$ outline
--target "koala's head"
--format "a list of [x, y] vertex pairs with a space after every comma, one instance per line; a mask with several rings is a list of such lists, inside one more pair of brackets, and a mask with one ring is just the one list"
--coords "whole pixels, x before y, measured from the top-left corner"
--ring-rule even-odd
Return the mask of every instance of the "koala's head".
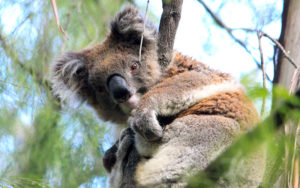
[[99, 45], [76, 52], [69, 52], [65, 54], [54, 63], [52, 69], [53, 92], [63, 100], [71, 98], [81, 102], [86, 101], [94, 108], [102, 119], [118, 123], [125, 123], [131, 110], [138, 103], [140, 96], [156, 83], [160, 76], [160, 68], [157, 60], [156, 43], [156, 32], [154, 27], [150, 24], [146, 24], [144, 35], [142, 51], [141, 62], [139, 62], [139, 52], [141, 36], [143, 32], [144, 21], [139, 11], [132, 7], [128, 7], [119, 13], [111, 23], [110, 32], [104, 41]]

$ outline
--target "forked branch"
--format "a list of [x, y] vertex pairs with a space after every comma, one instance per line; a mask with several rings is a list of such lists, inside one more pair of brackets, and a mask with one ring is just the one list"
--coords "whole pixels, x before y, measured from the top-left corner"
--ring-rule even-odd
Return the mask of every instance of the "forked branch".
[[168, 66], [172, 59], [173, 55], [173, 49], [174, 41], [176, 33], [181, 16], [181, 12], [183, 0], [162, 0], [163, 4], [163, 12], [160, 21], [158, 39], [158, 59], [161, 66], [162, 71], [163, 70]]

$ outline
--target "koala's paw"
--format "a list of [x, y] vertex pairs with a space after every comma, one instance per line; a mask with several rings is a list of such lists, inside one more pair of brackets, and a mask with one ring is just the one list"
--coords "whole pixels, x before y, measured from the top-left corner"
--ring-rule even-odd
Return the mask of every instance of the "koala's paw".
[[126, 155], [129, 151], [130, 146], [134, 144], [134, 134], [133, 130], [130, 129], [132, 128], [125, 128], [121, 133], [120, 137], [118, 141], [118, 150], [116, 154], [117, 158], [117, 160], [122, 161]]
[[104, 168], [105, 168], [108, 173], [111, 173], [112, 169], [115, 168], [116, 165], [114, 164], [122, 162], [127, 153], [130, 152], [129, 149], [130, 145], [134, 144], [134, 133], [132, 129], [131, 128], [127, 128], [122, 130], [120, 137], [111, 148], [108, 149], [104, 154], [104, 155], [102, 159]]
[[129, 119], [129, 123], [131, 127], [135, 132], [139, 134], [143, 137], [148, 141], [156, 141], [160, 140], [163, 135], [163, 130], [159, 123], [153, 110], [135, 110], [132, 113], [132, 115]]
[[116, 162], [117, 158], [116, 154], [118, 149], [118, 140], [112, 147], [105, 152], [103, 158], [102, 157], [102, 162], [104, 167], [108, 173], [111, 173], [112, 169], [114, 166]]

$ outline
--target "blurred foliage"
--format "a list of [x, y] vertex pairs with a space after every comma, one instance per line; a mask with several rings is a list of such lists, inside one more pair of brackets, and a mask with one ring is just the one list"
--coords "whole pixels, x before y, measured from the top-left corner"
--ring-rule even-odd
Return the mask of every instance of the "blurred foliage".
[[[111, 18], [122, 6], [134, 2], [122, 0], [75, 0], [56, 1], [61, 24], [69, 39], [64, 38], [57, 28], [50, 1], [10, 0], [0, 0], [0, 187], [104, 187], [106, 183], [106, 175], [102, 166], [102, 156], [104, 151], [110, 144], [108, 127], [99, 121], [91, 110], [83, 105], [80, 110], [67, 108], [59, 104], [51, 95], [49, 79], [49, 66], [56, 56], [67, 50], [75, 50], [98, 43], [104, 38]], [[275, 161], [270, 168], [271, 174], [265, 181], [271, 183], [276, 181], [282, 165], [282, 160], [284, 153], [282, 143], [291, 143], [288, 148], [294, 148], [292, 135], [289, 139], [283, 139], [279, 137], [271, 137], [271, 132], [261, 137], [254, 137], [255, 142], [249, 142], [246, 136], [242, 146], [254, 144], [259, 145], [260, 141], [269, 143], [268, 147], [272, 155], [276, 156]], [[236, 0], [230, 3], [247, 3], [253, 12], [253, 27], [261, 28], [279, 19], [280, 13], [274, 4], [268, 3], [269, 7], [256, 5], [260, 1]], [[241, 81], [244, 86], [249, 97], [254, 100], [259, 110], [262, 98], [266, 98], [270, 103], [272, 95], [269, 88], [261, 88], [261, 83], [256, 76], [262, 72], [251, 72], [243, 77]], [[209, 16], [205, 16], [202, 20], [206, 23], [208, 32], [207, 43], [203, 44], [207, 54], [214, 50], [210, 46], [213, 35], [210, 27], [216, 27]], [[224, 1], [210, 0], [216, 13], [231, 12], [232, 4]], [[293, 100], [285, 90], [278, 89], [274, 92], [284, 101]], [[289, 119], [299, 118], [297, 112], [289, 111]], [[158, 17], [149, 11], [150, 18], [158, 22]], [[254, 39], [245, 34], [245, 44]], [[267, 123], [272, 119], [268, 118], [261, 125], [272, 125]], [[193, 186], [197, 188], [199, 178]], [[287, 111], [284, 107], [281, 111]]]
[[83, 106], [79, 111], [62, 107], [51, 95], [49, 79], [49, 66], [56, 56], [67, 50], [75, 50], [98, 43], [104, 38], [111, 18], [120, 8], [130, 2], [122, 0], [115, 1], [101, 0], [57, 1], [57, 6], [61, 23], [70, 40], [65, 39], [57, 28], [50, 1], [19, 1], [11, 0], [9, 1], [0, 1], [0, 115], [0, 187], [83, 187], [104, 186], [106, 182], [106, 176], [102, 164], [102, 156], [105, 148], [105, 144], [109, 144], [110, 139], [104, 138], [108, 131], [107, 126], [100, 122], [91, 110]]
[[[240, 82], [244, 87], [245, 88], [246, 94], [255, 105], [257, 109], [259, 109], [260, 114], [262, 119], [266, 117], [269, 113], [271, 109], [272, 92], [269, 90], [272, 90], [270, 85], [269, 83], [266, 88], [263, 88], [262, 85], [261, 81], [257, 79], [261, 76], [261, 71], [256, 70], [248, 73], [242, 76]], [[265, 103], [265, 105], [263, 101], [267, 102]]]

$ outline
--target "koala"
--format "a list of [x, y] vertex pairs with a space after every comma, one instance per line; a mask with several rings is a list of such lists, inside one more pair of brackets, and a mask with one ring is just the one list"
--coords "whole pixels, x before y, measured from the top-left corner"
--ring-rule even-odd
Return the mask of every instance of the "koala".
[[[117, 142], [105, 154], [103, 161], [104, 166], [110, 174], [110, 187], [177, 187], [185, 186], [188, 177], [203, 169], [237, 138], [242, 133], [252, 127], [258, 120], [258, 116], [254, 106], [246, 97], [240, 84], [228, 74], [222, 73], [212, 69], [201, 63], [174, 51], [174, 57], [169, 67], [163, 73], [158, 62], [156, 45], [157, 39], [155, 28], [148, 22], [144, 30], [144, 21], [139, 11], [133, 7], [127, 7], [116, 15], [115, 19], [111, 23], [110, 31], [104, 41], [98, 45], [75, 52], [68, 52], [61, 56], [52, 66], [52, 86], [54, 94], [59, 96], [61, 100], [69, 100], [79, 102], [85, 102], [93, 108], [101, 119], [115, 123], [118, 130], [123, 130]], [[235, 177], [240, 181], [229, 180], [224, 181], [230, 186], [237, 186], [246, 185], [255, 187], [259, 185], [263, 172], [264, 160], [257, 160], [257, 157], [263, 157], [261, 152], [245, 161], [239, 162], [246, 165], [232, 170], [239, 170]], [[139, 61], [139, 48], [142, 33], [144, 37], [141, 61]], [[220, 185], [226, 185], [220, 181]]]

